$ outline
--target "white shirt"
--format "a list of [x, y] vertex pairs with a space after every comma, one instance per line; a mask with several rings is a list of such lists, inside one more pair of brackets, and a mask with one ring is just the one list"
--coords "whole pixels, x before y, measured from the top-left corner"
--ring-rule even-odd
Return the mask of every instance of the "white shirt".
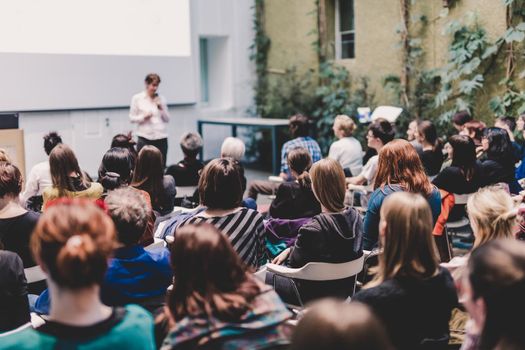
[[[158, 108], [157, 102], [150, 98], [144, 90], [143, 92], [136, 94], [132, 97], [129, 116], [132, 123], [137, 123], [136, 135], [151, 140], [156, 140], [166, 138], [168, 135], [166, 129], [167, 122], [169, 121], [169, 116], [165, 98], [159, 95], [158, 98], [162, 107], [162, 110]], [[152, 117], [146, 120], [146, 115], [151, 113]]]
[[334, 142], [330, 147], [328, 157], [338, 161], [343, 168], [349, 168], [352, 174], [352, 176], [356, 176], [357, 174], [361, 173], [363, 165], [362, 162], [362, 147], [359, 141], [353, 137], [344, 137]]
[[374, 155], [374, 156], [370, 158], [364, 167], [361, 173], [367, 180], [369, 186], [373, 185], [374, 180], [378, 170], [378, 155]]
[[50, 171], [49, 161], [44, 161], [33, 166], [28, 176], [24, 192], [20, 194], [20, 200], [22, 205], [25, 206], [28, 199], [34, 196], [41, 195], [44, 189], [52, 186], [52, 181]]

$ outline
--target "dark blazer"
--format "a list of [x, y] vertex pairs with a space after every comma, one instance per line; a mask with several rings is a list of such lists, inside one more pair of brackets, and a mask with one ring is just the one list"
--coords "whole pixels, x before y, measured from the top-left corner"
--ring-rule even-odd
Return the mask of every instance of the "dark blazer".
[[314, 216], [321, 212], [321, 208], [311, 189], [302, 186], [298, 183], [296, 181], [283, 183], [279, 186], [275, 198], [272, 203], [269, 211], [271, 217], [283, 219], [294, 219]]
[[22, 261], [18, 255], [12, 252], [6, 251], [0, 251], [0, 333], [14, 329], [30, 321], [30, 316], [27, 292], [27, 284], [24, 272]]

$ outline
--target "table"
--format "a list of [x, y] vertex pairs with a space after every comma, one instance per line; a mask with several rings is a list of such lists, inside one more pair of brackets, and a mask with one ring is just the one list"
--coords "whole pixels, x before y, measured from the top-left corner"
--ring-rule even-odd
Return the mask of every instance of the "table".
[[[197, 130], [204, 140], [203, 129], [203, 124], [220, 125], [227, 125], [231, 126], [231, 133], [233, 137], [237, 137], [237, 127], [253, 127], [271, 130], [272, 146], [272, 172], [277, 175], [280, 170], [279, 155], [279, 151], [277, 148], [277, 132], [278, 128], [288, 127], [289, 123], [288, 119], [253, 118], [246, 118], [241, 117], [237, 118], [209, 118], [199, 119], [197, 122]], [[200, 160], [203, 161], [203, 151], [201, 148], [200, 155]]]

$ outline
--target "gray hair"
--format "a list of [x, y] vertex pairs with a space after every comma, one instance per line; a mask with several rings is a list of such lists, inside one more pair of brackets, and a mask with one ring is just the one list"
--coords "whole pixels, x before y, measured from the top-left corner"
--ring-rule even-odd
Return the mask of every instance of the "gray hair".
[[151, 214], [151, 210], [144, 195], [138, 190], [131, 187], [125, 187], [110, 191], [105, 200], [106, 205], [108, 209], [108, 213], [114, 222], [117, 230], [119, 241], [127, 245], [136, 244], [144, 232]]
[[245, 146], [244, 142], [240, 139], [235, 137], [228, 137], [222, 142], [221, 153], [221, 157], [226, 158], [224, 157], [229, 157], [235, 159], [233, 160], [239, 161], [243, 158], [245, 151]]
[[201, 137], [198, 133], [190, 132], [188, 132], [183, 135], [180, 141], [180, 146], [182, 147], [183, 151], [186, 151], [191, 153], [195, 153], [200, 150], [203, 146], [203, 141]]

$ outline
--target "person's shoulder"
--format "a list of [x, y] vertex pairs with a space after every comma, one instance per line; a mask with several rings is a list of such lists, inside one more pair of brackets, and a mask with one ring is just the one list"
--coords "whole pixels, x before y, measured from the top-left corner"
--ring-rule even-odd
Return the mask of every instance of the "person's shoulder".
[[102, 185], [100, 183], [96, 182], [91, 182], [90, 185], [91, 186], [87, 189], [85, 190], [89, 192], [90, 196], [97, 197], [97, 198], [101, 196], [104, 191], [104, 189]]
[[398, 283], [394, 279], [389, 279], [376, 286], [359, 291], [352, 299], [356, 301], [365, 302], [381, 299], [388, 299], [400, 293], [401, 289]]
[[138, 93], [137, 93], [132, 96], [132, 100], [144, 99], [142, 98], [144, 98], [146, 93], [144, 92], [146, 91], [142, 91]]
[[130, 344], [134, 344], [132, 348], [135, 349], [153, 349], [154, 345], [153, 328], [153, 319], [150, 313], [138, 305], [129, 304], [125, 306], [125, 314], [123, 318], [112, 330], [108, 337], [112, 337], [120, 339], [128, 343], [122, 346], [129, 346]]
[[152, 324], [153, 319], [150, 313], [140, 306], [132, 304], [125, 305], [126, 314], [123, 320], [125, 322], [144, 324]]
[[23, 270], [23, 264], [21, 259], [18, 254], [17, 254], [13, 252], [4, 250], [0, 250], [0, 261], [2, 269], [4, 269], [8, 267], [13, 270], [19, 270], [19, 269]]
[[169, 174], [167, 174], [163, 176], [163, 183], [164, 187], [174, 187], [175, 185], [175, 180], [173, 176]]
[[26, 212], [26, 217], [29, 222], [36, 224], [40, 216], [40, 213], [34, 212], [36, 211], [28, 210], [27, 214]]
[[40, 333], [32, 328], [30, 324], [28, 323], [14, 330], [8, 332], [1, 335], [0, 340], [0, 350], [12, 350], [53, 349], [54, 338]]

